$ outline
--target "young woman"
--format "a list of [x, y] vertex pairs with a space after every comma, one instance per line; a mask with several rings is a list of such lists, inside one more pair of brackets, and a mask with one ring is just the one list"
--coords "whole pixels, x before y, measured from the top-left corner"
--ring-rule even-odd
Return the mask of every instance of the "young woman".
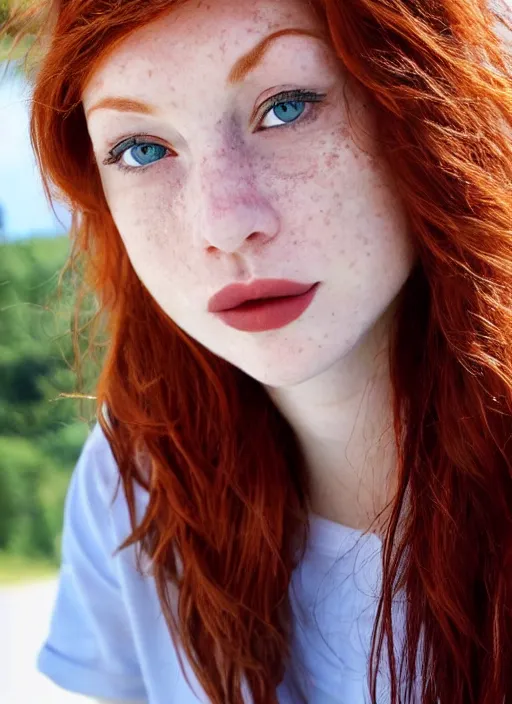
[[66, 505], [60, 585], [49, 637], [39, 656], [39, 669], [65, 688], [93, 697], [154, 704], [329, 703], [509, 704], [512, 700], [512, 164], [512, 66], [503, 9], [475, 0], [218, 0], [208, 3], [161, 0], [64, 0], [50, 2], [32, 104], [32, 139], [49, 192], [63, 196], [74, 212], [73, 254], [85, 264], [85, 283], [94, 289], [110, 342], [97, 390], [98, 418], [73, 475]]

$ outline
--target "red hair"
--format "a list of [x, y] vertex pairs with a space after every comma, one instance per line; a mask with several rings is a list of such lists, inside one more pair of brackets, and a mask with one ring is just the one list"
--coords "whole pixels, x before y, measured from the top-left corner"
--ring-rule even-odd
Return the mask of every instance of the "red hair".
[[[367, 91], [378, 113], [379, 139], [407, 211], [419, 261], [402, 292], [394, 322], [390, 353], [398, 461], [398, 486], [383, 544], [383, 583], [369, 671], [374, 702], [377, 663], [386, 652], [392, 675], [392, 703], [411, 699], [414, 677], [421, 676], [423, 704], [499, 704], [512, 699], [512, 464], [509, 452], [512, 404], [512, 71], [509, 52], [496, 33], [499, 13], [482, 0], [310, 0], [331, 39], [333, 48], [355, 81]], [[291, 427], [271, 402], [263, 386], [191, 339], [166, 316], [136, 276], [108, 209], [94, 160], [81, 102], [81, 89], [100, 59], [131, 32], [173, 9], [170, 0], [63, 0], [48, 3], [44, 51], [36, 76], [31, 125], [32, 140], [48, 191], [64, 196], [75, 214], [72, 234], [75, 260], [85, 262], [85, 284], [93, 288], [111, 340], [97, 388], [98, 408], [107, 405], [111, 426], [98, 416], [114, 451], [134, 530], [127, 543], [150, 557], [161, 603], [172, 636], [178, 639], [213, 704], [242, 704], [242, 680], [246, 680], [256, 704], [274, 703], [289, 653], [289, 582], [307, 538], [309, 499], [304, 460]], [[408, 601], [404, 669], [400, 672], [394, 656], [391, 601], [403, 588]], [[136, 524], [133, 489], [136, 481], [150, 492], [146, 515]], [[178, 618], [173, 622], [168, 583], [179, 586]], [[151, 463], [147, 474], [136, 460], [142, 451]]]

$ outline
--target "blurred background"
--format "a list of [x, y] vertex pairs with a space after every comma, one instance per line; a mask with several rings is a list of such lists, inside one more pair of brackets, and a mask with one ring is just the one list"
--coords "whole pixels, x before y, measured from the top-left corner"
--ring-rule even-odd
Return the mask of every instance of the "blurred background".
[[[91, 409], [84, 415], [83, 402], [62, 396], [75, 390], [70, 323], [73, 312], [73, 290], [69, 283], [57, 289], [58, 275], [66, 260], [69, 247], [67, 233], [70, 222], [69, 214], [58, 204], [49, 205], [44, 196], [29, 138], [29, 107], [31, 88], [20, 60], [30, 42], [30, 38], [13, 51], [9, 64], [5, 61], [12, 48], [12, 39], [8, 35], [0, 41], [0, 293], [0, 704], [76, 704], [87, 700], [59, 689], [35, 671], [35, 659], [47, 632], [56, 588], [64, 499], [70, 476], [87, 433]], [[6, 21], [9, 0], [0, 0], [0, 26]]]

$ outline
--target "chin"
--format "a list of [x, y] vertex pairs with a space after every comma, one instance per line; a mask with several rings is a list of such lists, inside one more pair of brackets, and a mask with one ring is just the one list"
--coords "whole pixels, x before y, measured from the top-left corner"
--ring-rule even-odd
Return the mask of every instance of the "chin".
[[248, 355], [241, 359], [230, 359], [229, 361], [251, 377], [265, 386], [276, 388], [291, 387], [305, 382], [323, 373], [336, 364], [343, 356], [343, 350], [337, 350], [325, 348], [319, 350], [317, 345], [309, 342], [310, 350], [306, 342], [293, 351], [283, 345], [282, 353], [273, 354], [272, 358], [261, 351], [256, 359]]

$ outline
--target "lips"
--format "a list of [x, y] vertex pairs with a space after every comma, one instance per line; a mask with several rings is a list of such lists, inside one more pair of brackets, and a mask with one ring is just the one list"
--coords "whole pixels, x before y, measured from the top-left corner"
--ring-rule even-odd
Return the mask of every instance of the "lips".
[[305, 284], [283, 279], [261, 279], [255, 281], [250, 284], [232, 284], [222, 289], [209, 299], [208, 306], [208, 311], [214, 313], [233, 309], [248, 301], [253, 301], [271, 298], [278, 298], [292, 296], [297, 296], [303, 294], [312, 288], [316, 284], [308, 283]]
[[282, 279], [261, 279], [248, 284], [233, 284], [224, 288], [211, 298], [208, 305], [208, 310], [221, 320], [224, 324], [237, 330], [249, 333], [255, 333], [280, 329], [300, 318], [313, 301], [319, 286], [320, 282], [306, 284]]

